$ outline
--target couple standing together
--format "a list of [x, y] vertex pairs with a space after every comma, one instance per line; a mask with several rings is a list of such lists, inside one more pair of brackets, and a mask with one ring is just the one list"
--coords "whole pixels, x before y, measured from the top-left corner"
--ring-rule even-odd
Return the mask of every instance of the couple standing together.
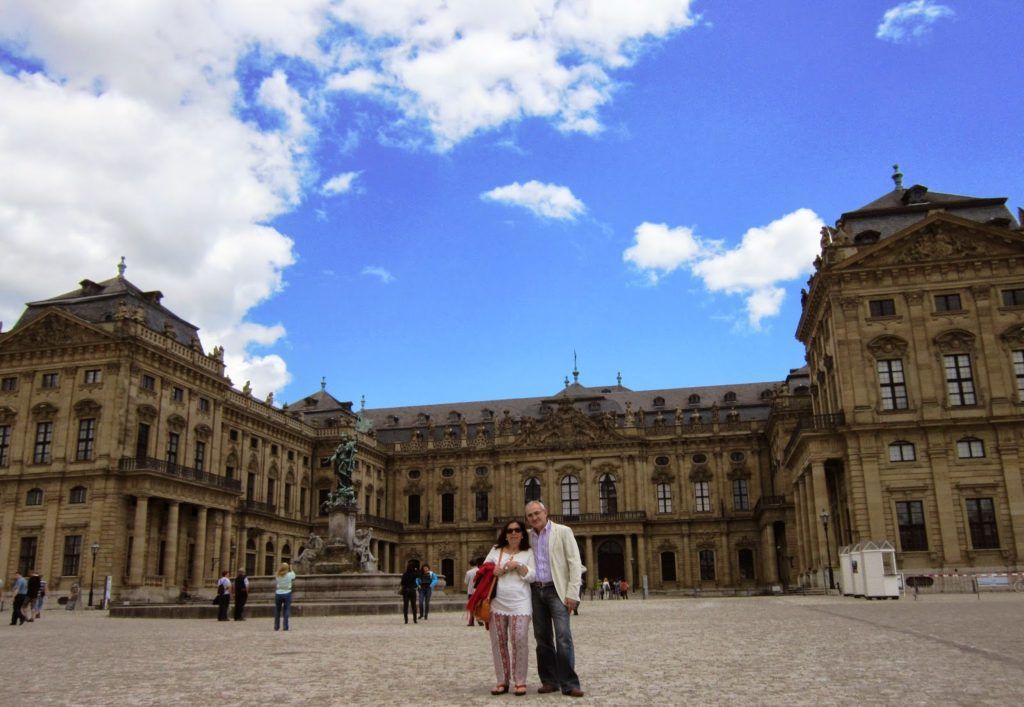
[[491, 603], [490, 635], [497, 685], [491, 692], [496, 695], [508, 693], [511, 683], [517, 696], [525, 695], [528, 661], [528, 629], [532, 616], [534, 631], [538, 673], [542, 684], [536, 691], [541, 694], [559, 691], [568, 696], [580, 697], [584, 695], [574, 667], [574, 651], [569, 615], [578, 603], [583, 568], [575, 538], [570, 528], [550, 521], [546, 507], [539, 501], [532, 501], [524, 507], [528, 528], [519, 520], [509, 521], [501, 530], [497, 542], [485, 559], [484, 566], [492, 563], [497, 589]]

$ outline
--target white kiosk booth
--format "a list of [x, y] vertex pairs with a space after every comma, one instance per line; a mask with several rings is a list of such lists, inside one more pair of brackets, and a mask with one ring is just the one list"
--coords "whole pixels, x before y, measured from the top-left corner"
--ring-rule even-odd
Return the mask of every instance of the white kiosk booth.
[[891, 543], [886, 540], [878, 541], [867, 540], [841, 549], [840, 562], [842, 574], [842, 590], [844, 594], [868, 598], [899, 598], [900, 592], [899, 574], [896, 567], [895, 550]]

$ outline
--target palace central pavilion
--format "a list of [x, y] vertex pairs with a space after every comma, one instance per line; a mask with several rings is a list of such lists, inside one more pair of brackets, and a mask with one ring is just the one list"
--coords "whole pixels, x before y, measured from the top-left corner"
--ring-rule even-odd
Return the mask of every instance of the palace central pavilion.
[[372, 550], [384, 572], [399, 572], [409, 558], [432, 564], [459, 590], [470, 559], [487, 552], [503, 519], [521, 514], [525, 500], [539, 499], [575, 531], [589, 578], [619, 578], [657, 590], [743, 592], [824, 585], [841, 546], [867, 540], [892, 542], [900, 568], [909, 574], [949, 571], [999, 572], [1024, 569], [1024, 488], [1021, 473], [1024, 396], [1024, 232], [1001, 198], [966, 197], [903, 186], [897, 173], [895, 189], [825, 228], [795, 333], [806, 350], [806, 364], [765, 382], [637, 391], [621, 385], [584, 386], [575, 378], [548, 396], [356, 411], [321, 389], [281, 407], [234, 388], [225, 374], [222, 349], [204, 350], [195, 327], [164, 307], [161, 292], [142, 290], [119, 274], [100, 283], [85, 279], [71, 292], [28, 304], [18, 323], [0, 335], [0, 577], [35, 568], [47, 579], [51, 595], [67, 594], [72, 584], [110, 576], [114, 600], [175, 599], [183, 586], [209, 592], [221, 571], [243, 566], [253, 575], [270, 574], [279, 562], [297, 557], [310, 533], [326, 534], [327, 519], [319, 509], [334, 480], [326, 460], [346, 433], [358, 439], [358, 524], [373, 528]]

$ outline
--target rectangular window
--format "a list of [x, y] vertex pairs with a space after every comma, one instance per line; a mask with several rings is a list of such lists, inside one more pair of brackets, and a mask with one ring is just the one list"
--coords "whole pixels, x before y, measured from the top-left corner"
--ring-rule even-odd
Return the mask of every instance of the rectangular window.
[[698, 512], [711, 512], [710, 482], [706, 481], [694, 482], [695, 502], [695, 510]]
[[198, 410], [201, 412], [210, 412], [210, 400], [201, 396], [198, 400]]
[[958, 457], [962, 459], [985, 458], [984, 442], [980, 439], [976, 438], [965, 438], [957, 441], [957, 447]]
[[9, 465], [10, 457], [10, 425], [0, 426], [0, 467], [6, 467]]
[[173, 401], [178, 402], [182, 402], [184, 399], [184, 390], [179, 387], [173, 387], [171, 397]]
[[286, 513], [290, 513], [292, 509], [292, 484], [286, 483], [284, 486], [284, 510]]
[[453, 523], [455, 514], [455, 497], [453, 493], [445, 493], [441, 495], [441, 522], [446, 523]]
[[869, 312], [871, 317], [892, 316], [896, 314], [895, 303], [893, 299], [869, 300]]
[[59, 381], [59, 373], [43, 373], [41, 379], [41, 384], [42, 388], [54, 388], [58, 387]]
[[663, 482], [658, 484], [656, 488], [658, 513], [673, 513], [671, 484]]
[[748, 479], [733, 479], [732, 485], [734, 504], [734, 510], [739, 511], [745, 511], [749, 509]]
[[246, 496], [247, 500], [254, 500], [255, 493], [256, 475], [255, 473], [249, 472], [247, 476], [246, 491]]
[[288, 450], [287, 453], [287, 460], [291, 462], [292, 461], [294, 461], [294, 451], [292, 450]]
[[197, 441], [195, 448], [194, 467], [196, 470], [203, 471], [205, 466], [205, 459], [206, 443], [203, 441]]
[[1019, 402], [1024, 402], [1024, 350], [1012, 351], [1012, 361], [1018, 399]]
[[963, 310], [960, 296], [957, 292], [953, 294], [944, 294], [936, 295], [934, 299], [936, 312], [959, 311]]
[[7, 392], [13, 392], [17, 390], [17, 377], [6, 377], [1, 379], [0, 380], [0, 391]]
[[955, 354], [943, 356], [949, 404], [953, 406], [963, 406], [976, 404], [976, 400], [970, 358], [969, 354]]
[[299, 510], [300, 514], [304, 516], [307, 512], [307, 489], [304, 487], [300, 487], [300, 493]]
[[43, 464], [50, 463], [51, 459], [51, 451], [53, 431], [53, 423], [48, 421], [38, 423], [35, 440], [33, 463], [38, 464]]
[[84, 371], [84, 384], [97, 384], [101, 382], [101, 369], [88, 369]]
[[999, 548], [999, 541], [994, 506], [992, 498], [965, 499], [970, 530], [972, 547], [976, 549], [994, 549]]
[[148, 442], [150, 430], [150, 425], [143, 423], [139, 423], [138, 427], [136, 445], [136, 459], [145, 459], [148, 455]]
[[229, 465], [225, 467], [225, 477], [228, 479], [234, 479], [235, 468]]
[[141, 388], [148, 391], [155, 391], [155, 378], [152, 376], [147, 374], [143, 374], [141, 380]]
[[1002, 301], [1004, 306], [1012, 307], [1013, 306], [1024, 306], [1024, 288], [1015, 288], [1015, 289], [1002, 290]]
[[76, 461], [84, 461], [92, 459], [94, 451], [94, 446], [96, 423], [96, 419], [80, 419], [78, 434], [76, 456]]
[[166, 454], [166, 461], [171, 464], [177, 464], [180, 440], [180, 435], [175, 432], [170, 432], [168, 435], [168, 440]]
[[475, 521], [487, 521], [489, 518], [489, 497], [487, 492], [480, 491], [475, 494]]
[[267, 496], [266, 498], [268, 505], [272, 506], [275, 504], [276, 496], [276, 480], [271, 478], [267, 480]]
[[62, 576], [66, 576], [70, 577], [79, 576], [82, 546], [82, 535], [69, 535], [65, 536], [62, 567]]
[[238, 440], [238, 430], [234, 429], [230, 429], [232, 430], [229, 430], [229, 439], [232, 441], [237, 442]]
[[38, 539], [36, 536], [21, 537], [19, 551], [19, 561], [18, 568], [22, 574], [27, 576], [30, 571], [35, 568], [37, 555]]
[[895, 502], [901, 550], [905, 552], [910, 551], [926, 551], [928, 547], [923, 508], [923, 503], [919, 501], [907, 501], [903, 502]]
[[420, 495], [408, 495], [408, 505], [407, 522], [411, 524], [419, 524], [421, 521]]
[[325, 509], [324, 505], [327, 501], [330, 493], [330, 489], [319, 489], [318, 494], [318, 515], [323, 516], [329, 515]]
[[256, 437], [252, 437], [250, 440], [250, 448], [254, 450], [258, 449], [259, 447], [259, 439]]
[[[272, 444], [271, 447], [271, 455], [274, 456], [278, 456], [279, 451], [278, 449], [278, 445], [276, 444]], [[357, 464], [358, 466], [358, 461]]]
[[878, 360], [876, 366], [879, 378], [882, 408], [886, 410], [907, 409], [908, 403], [902, 359], [892, 359], [890, 360]]

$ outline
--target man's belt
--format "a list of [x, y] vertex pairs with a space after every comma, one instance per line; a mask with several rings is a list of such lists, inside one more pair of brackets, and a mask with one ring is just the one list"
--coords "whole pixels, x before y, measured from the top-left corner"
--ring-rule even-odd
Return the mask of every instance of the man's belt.
[[543, 582], [536, 581], [531, 583], [531, 586], [536, 589], [541, 589], [551, 587], [555, 586], [554, 585], [553, 581]]

